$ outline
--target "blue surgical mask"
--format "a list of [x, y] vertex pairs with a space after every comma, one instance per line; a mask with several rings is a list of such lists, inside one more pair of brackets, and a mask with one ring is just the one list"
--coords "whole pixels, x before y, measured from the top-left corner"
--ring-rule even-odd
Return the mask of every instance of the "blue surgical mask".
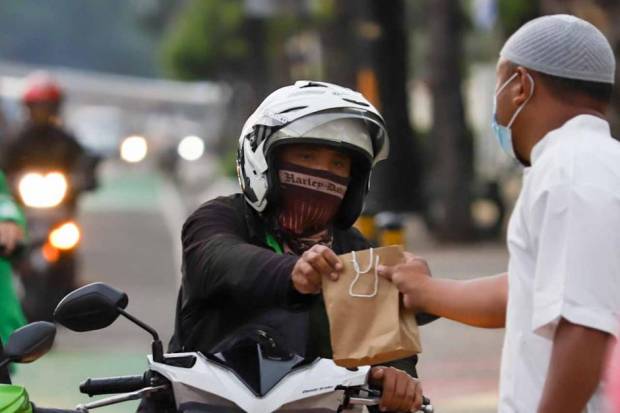
[[502, 149], [511, 157], [518, 160], [514, 151], [511, 127], [513, 124], [517, 116], [525, 106], [533, 95], [534, 91], [534, 80], [530, 75], [526, 73], [532, 83], [530, 96], [523, 103], [515, 112], [509, 122], [507, 126], [500, 125], [497, 120], [497, 98], [510, 82], [517, 77], [518, 73], [515, 73], [501, 85], [494, 96], [491, 127]]

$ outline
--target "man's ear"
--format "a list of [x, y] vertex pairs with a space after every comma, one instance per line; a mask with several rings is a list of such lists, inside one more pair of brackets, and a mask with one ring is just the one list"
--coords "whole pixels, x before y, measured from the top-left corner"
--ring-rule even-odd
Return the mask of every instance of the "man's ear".
[[513, 92], [513, 104], [518, 107], [524, 103], [531, 95], [533, 86], [532, 82], [532, 78], [527, 69], [519, 65], [516, 69], [518, 75], [516, 80], [512, 86]]

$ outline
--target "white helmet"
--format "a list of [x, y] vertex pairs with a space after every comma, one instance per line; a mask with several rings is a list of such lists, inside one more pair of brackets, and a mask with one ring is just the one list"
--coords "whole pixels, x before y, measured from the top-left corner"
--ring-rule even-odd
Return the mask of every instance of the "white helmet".
[[333, 223], [342, 228], [347, 228], [353, 224], [361, 212], [365, 195], [368, 191], [371, 169], [378, 161], [388, 158], [389, 142], [383, 119], [375, 107], [358, 92], [326, 82], [306, 81], [297, 81], [294, 85], [283, 87], [270, 94], [247, 120], [240, 135], [237, 157], [237, 169], [240, 185], [247, 202], [258, 212], [264, 212], [269, 203], [277, 199], [278, 179], [273, 167], [274, 148], [291, 143], [318, 143], [348, 150], [353, 156], [351, 179], [348, 190]]

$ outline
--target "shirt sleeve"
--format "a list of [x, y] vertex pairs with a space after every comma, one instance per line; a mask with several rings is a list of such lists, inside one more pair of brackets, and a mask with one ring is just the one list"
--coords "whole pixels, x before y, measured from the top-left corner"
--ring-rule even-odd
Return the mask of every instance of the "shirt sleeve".
[[620, 194], [614, 194], [592, 185], [558, 185], [547, 190], [541, 194], [531, 208], [530, 228], [536, 253], [532, 330], [543, 337], [552, 338], [559, 321], [563, 318], [572, 323], [603, 331], [617, 336], [617, 330], [620, 301]]

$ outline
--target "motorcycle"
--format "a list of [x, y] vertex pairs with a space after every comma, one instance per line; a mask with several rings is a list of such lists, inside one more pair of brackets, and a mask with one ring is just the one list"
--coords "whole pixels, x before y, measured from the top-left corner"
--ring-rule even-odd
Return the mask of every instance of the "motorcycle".
[[[77, 411], [86, 413], [93, 409], [132, 400], [141, 400], [144, 411], [183, 413], [244, 412], [258, 413], [276, 412], [328, 412], [363, 411], [363, 406], [377, 406], [381, 396], [380, 390], [370, 388], [367, 382], [369, 366], [352, 369], [340, 368], [328, 359], [307, 359], [285, 351], [266, 332], [258, 330], [255, 335], [243, 338], [232, 348], [216, 354], [193, 352], [164, 354], [162, 342], [155, 330], [126, 311], [129, 296], [103, 283], [93, 283], [74, 291], [60, 302], [54, 313], [55, 321], [73, 331], [80, 332], [97, 330], [107, 327], [121, 315], [153, 336], [152, 353], [148, 358], [149, 369], [141, 375], [86, 380], [80, 387], [81, 392], [90, 396], [123, 393], [75, 407]], [[434, 408], [425, 397], [421, 412], [432, 413]]]
[[[94, 180], [85, 177], [92, 177], [98, 160], [94, 158], [84, 162], [85, 166], [76, 173], [70, 174], [60, 171], [34, 170], [26, 170], [10, 178], [14, 194], [24, 210], [28, 224], [28, 247], [15, 266], [16, 271], [20, 276], [25, 293], [22, 303], [28, 321], [43, 320], [51, 321], [53, 311], [59, 300], [76, 287], [78, 270], [77, 250], [81, 240], [82, 230], [76, 219], [77, 211], [77, 198], [81, 192], [94, 188]], [[87, 168], [90, 172], [82, 170]]]
[[[5, 367], [9, 362], [26, 363], [32, 362], [40, 358], [50, 350], [54, 341], [56, 332], [56, 328], [54, 324], [43, 321], [39, 321], [27, 325], [17, 330], [10, 336], [5, 349], [0, 346], [0, 368]], [[0, 411], [4, 413], [78, 413], [73, 410], [49, 409], [37, 407], [30, 401], [28, 393], [24, 387], [10, 384], [0, 384]]]

